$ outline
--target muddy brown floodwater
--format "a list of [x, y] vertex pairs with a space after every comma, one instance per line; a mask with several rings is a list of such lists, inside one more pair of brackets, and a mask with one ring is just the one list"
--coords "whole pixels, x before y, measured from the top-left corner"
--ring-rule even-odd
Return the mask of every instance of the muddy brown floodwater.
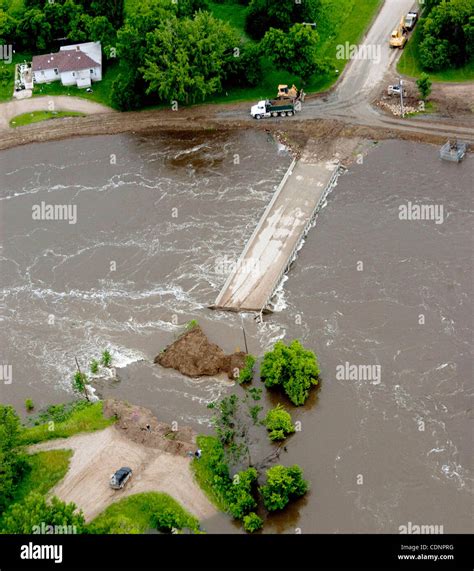
[[[354, 163], [330, 195], [277, 297], [277, 311], [258, 324], [251, 315], [243, 316], [251, 353], [262, 355], [276, 340], [298, 338], [318, 354], [322, 372], [322, 387], [303, 408], [291, 410], [303, 429], [292, 437], [282, 463], [300, 463], [311, 484], [311, 494], [280, 516], [272, 518], [266, 532], [361, 532], [396, 533], [406, 524], [443, 525], [445, 533], [472, 532], [472, 489], [473, 461], [469, 438], [472, 414], [471, 319], [471, 190], [474, 167], [472, 155], [459, 165], [440, 162], [436, 147], [389, 140], [374, 146], [361, 164]], [[233, 390], [233, 383], [224, 376], [193, 380], [153, 364], [153, 357], [179, 334], [187, 321], [197, 319], [208, 336], [227, 353], [244, 348], [239, 315], [208, 310], [226, 279], [224, 269], [239, 255], [292, 157], [266, 133], [248, 131], [239, 133], [179, 134], [104, 136], [25, 146], [0, 153], [1, 279], [1, 363], [12, 366], [13, 382], [0, 384], [0, 400], [22, 409], [25, 398], [32, 398], [38, 407], [71, 399], [70, 382], [75, 356], [85, 365], [105, 347], [111, 347], [119, 379], [94, 382], [98, 395], [123, 399], [152, 409], [160, 420], [190, 425], [198, 431], [210, 432], [207, 403]], [[32, 220], [32, 207], [46, 205], [76, 205], [76, 224], [63, 220]], [[436, 205], [439, 220], [400, 220], [400, 206]], [[209, 532], [237, 531], [225, 515], [218, 515], [202, 523]], [[340, 368], [356, 366], [357, 375], [341, 374]], [[268, 403], [278, 401], [274, 395], [267, 395]]]

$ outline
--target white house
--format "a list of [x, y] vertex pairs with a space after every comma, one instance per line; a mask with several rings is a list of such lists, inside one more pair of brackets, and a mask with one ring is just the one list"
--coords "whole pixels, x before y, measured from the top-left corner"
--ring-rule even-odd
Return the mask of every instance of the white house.
[[66, 86], [73, 85], [80, 87], [90, 87], [92, 81], [100, 81], [102, 78], [102, 52], [100, 42], [90, 42], [81, 44], [65, 46], [61, 47], [59, 52], [44, 55], [34, 56], [32, 62], [33, 77], [35, 83], [48, 83], [60, 80], [62, 84]]

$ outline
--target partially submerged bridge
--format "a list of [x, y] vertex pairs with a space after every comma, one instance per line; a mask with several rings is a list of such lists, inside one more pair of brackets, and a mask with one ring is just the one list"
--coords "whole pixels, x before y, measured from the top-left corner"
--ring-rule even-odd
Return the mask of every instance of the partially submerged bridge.
[[332, 162], [322, 162], [312, 163], [294, 160], [274, 194], [234, 268], [228, 277], [212, 308], [231, 311], [265, 311], [282, 278], [294, 259], [302, 240], [307, 233], [324, 199], [336, 181], [340, 166]]

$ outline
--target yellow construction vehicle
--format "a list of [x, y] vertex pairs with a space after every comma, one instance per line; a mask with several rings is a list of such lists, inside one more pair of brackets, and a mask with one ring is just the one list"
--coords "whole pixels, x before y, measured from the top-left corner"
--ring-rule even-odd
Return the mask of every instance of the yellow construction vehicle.
[[291, 88], [288, 87], [288, 85], [280, 84], [278, 87], [277, 99], [280, 100], [289, 99], [296, 100], [298, 99], [304, 101], [304, 91], [300, 90], [293, 84]]
[[405, 27], [405, 20], [403, 16], [397, 28], [393, 30], [389, 41], [390, 47], [395, 48], [403, 49], [406, 43], [407, 39], [407, 31]]

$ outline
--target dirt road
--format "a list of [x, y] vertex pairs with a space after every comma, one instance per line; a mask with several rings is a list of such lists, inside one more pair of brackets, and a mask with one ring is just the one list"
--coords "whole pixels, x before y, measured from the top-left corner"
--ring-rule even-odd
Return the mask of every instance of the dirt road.
[[[194, 480], [190, 467], [190, 458], [168, 454], [158, 449], [144, 446], [127, 438], [114, 425], [101, 431], [81, 434], [65, 439], [59, 439], [32, 446], [30, 452], [58, 449], [72, 449], [73, 453], [69, 470], [64, 479], [51, 490], [51, 494], [67, 502], [74, 502], [84, 513], [86, 520], [89, 521], [98, 515], [108, 506], [122, 498], [142, 492], [166, 492], [202, 522], [217, 512]], [[123, 490], [116, 491], [111, 489], [108, 484], [111, 474], [124, 465], [133, 469], [133, 477]]]
[[79, 97], [59, 96], [52, 96], [50, 97], [34, 97], [29, 99], [15, 100], [0, 104], [0, 130], [9, 128], [9, 121], [16, 116], [35, 111], [73, 111], [87, 114], [110, 113], [114, 111], [108, 107]]

